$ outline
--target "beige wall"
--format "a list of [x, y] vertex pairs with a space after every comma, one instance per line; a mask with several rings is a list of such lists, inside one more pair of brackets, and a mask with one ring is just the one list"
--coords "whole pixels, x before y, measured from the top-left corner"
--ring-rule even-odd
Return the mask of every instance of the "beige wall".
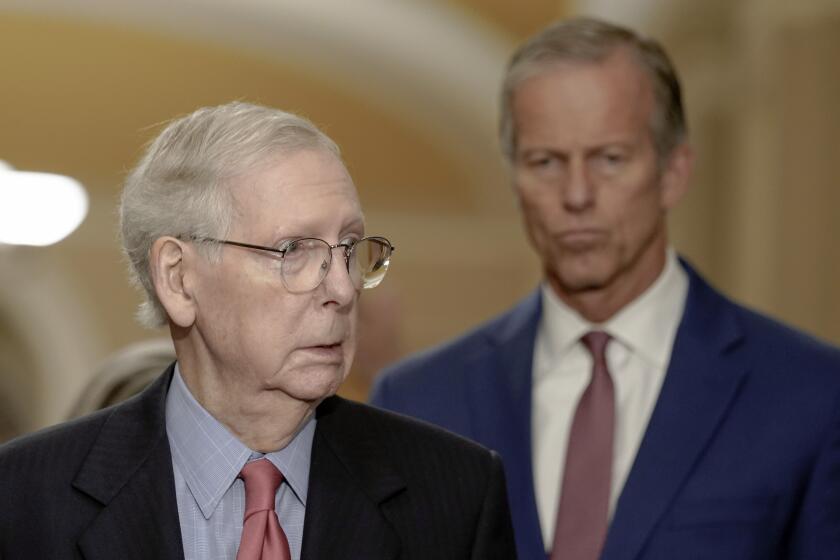
[[751, 0], [739, 2], [647, 2], [655, 7], [647, 30], [663, 39], [681, 69], [698, 163], [691, 194], [671, 219], [676, 245], [729, 294], [759, 309], [834, 342], [840, 342], [840, 276], [838, 181], [834, 170], [840, 154], [840, 106], [835, 102], [840, 96], [840, 2], [825, 0], [798, 3], [781, 0]]
[[[128, 287], [116, 239], [115, 207], [122, 178], [162, 121], [205, 104], [245, 98], [309, 115], [339, 142], [360, 191], [371, 231], [388, 235], [398, 247], [390, 277], [380, 289], [365, 294], [361, 361], [344, 392], [364, 396], [369, 375], [386, 361], [446, 339], [505, 308], [532, 288], [540, 275], [524, 237], [495, 143], [496, 93], [505, 58], [517, 42], [558, 15], [588, 8], [585, 1], [570, 7], [555, 1], [520, 3], [482, 0], [395, 2], [376, 0], [313, 3], [291, 0], [276, 3], [276, 11], [263, 13], [268, 3], [241, 1], [237, 12], [225, 12], [226, 2], [208, 2], [202, 11], [189, 18], [189, 4], [175, 1], [109, 2], [102, 0], [0, 0], [0, 157], [18, 168], [65, 172], [83, 181], [91, 193], [91, 214], [79, 230], [53, 248], [0, 250], [0, 405], [7, 400], [19, 429], [27, 430], [63, 419], [98, 366], [121, 346], [162, 335], [140, 329], [131, 318], [139, 296]], [[644, 9], [616, 0], [623, 12], [604, 1], [595, 3], [662, 38], [683, 72], [699, 166], [692, 193], [671, 221], [677, 246], [726, 291], [813, 332], [840, 342], [835, 179], [831, 177], [838, 144], [838, 72], [829, 70], [838, 58], [840, 28], [836, 3], [815, 0], [798, 9], [781, 0], [709, 3], [643, 1]]]

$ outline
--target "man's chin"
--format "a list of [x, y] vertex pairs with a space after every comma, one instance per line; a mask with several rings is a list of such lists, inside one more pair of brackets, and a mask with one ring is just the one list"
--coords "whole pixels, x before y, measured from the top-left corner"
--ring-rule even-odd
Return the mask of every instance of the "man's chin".
[[343, 368], [313, 368], [309, 371], [301, 371], [287, 388], [286, 391], [294, 399], [306, 402], [316, 403], [335, 394], [339, 388], [344, 379]]
[[589, 263], [582, 263], [579, 266], [569, 267], [559, 270], [552, 271], [549, 276], [549, 282], [555, 290], [570, 296], [575, 295], [582, 295], [591, 292], [595, 292], [604, 289], [608, 283], [609, 275], [600, 269], [595, 262], [590, 261]]

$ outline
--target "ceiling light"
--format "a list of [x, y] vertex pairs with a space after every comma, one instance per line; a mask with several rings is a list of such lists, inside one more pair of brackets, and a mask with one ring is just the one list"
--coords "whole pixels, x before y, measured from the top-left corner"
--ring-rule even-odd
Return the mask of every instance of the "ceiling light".
[[45, 246], [53, 244], [63, 239], [76, 229], [84, 219], [88, 210], [88, 197], [83, 185], [68, 176], [39, 172], [17, 171], [0, 160], [0, 244]]

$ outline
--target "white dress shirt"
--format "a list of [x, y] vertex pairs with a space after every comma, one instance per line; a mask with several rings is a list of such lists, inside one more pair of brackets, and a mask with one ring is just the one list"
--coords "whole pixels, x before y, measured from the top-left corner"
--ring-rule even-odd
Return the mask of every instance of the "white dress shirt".
[[669, 250], [663, 271], [654, 283], [636, 299], [603, 324], [591, 324], [560, 300], [547, 284], [542, 287], [542, 313], [535, 343], [533, 362], [532, 452], [536, 500], [544, 543], [552, 544], [570, 428], [577, 403], [590, 380], [594, 360], [579, 338], [591, 330], [603, 330], [612, 337], [605, 354], [615, 388], [616, 410], [612, 479], [609, 510], [611, 516], [632, 465], [664, 380], [678, 326], [682, 317], [688, 288], [688, 279], [673, 250]]

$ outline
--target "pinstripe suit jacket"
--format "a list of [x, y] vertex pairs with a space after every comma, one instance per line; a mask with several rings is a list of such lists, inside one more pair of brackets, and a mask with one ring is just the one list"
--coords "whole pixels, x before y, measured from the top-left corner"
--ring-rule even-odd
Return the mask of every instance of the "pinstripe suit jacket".
[[[496, 455], [466, 440], [421, 423], [334, 397], [319, 405], [317, 427], [313, 444], [302, 559], [508, 559], [516, 557], [501, 464]], [[0, 446], [0, 558], [5, 559], [182, 559], [183, 555], [169, 446], [165, 430], [164, 403], [172, 373], [172, 367], [151, 386], [129, 402]]]

